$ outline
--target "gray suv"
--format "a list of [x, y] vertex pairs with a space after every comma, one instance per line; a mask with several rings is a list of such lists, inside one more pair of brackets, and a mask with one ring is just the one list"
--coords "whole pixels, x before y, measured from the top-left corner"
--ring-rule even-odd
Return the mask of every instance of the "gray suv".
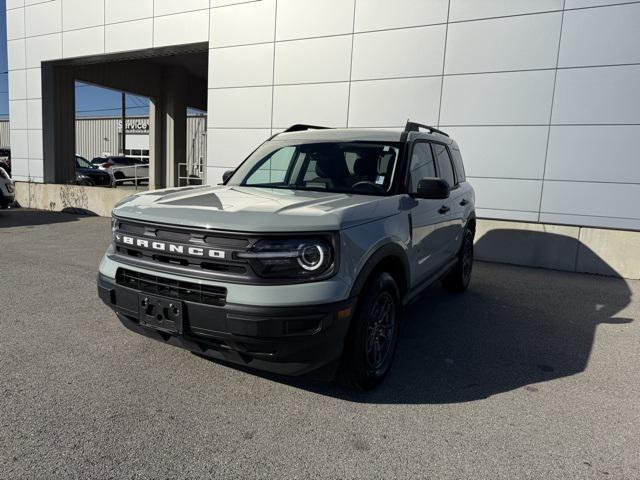
[[401, 309], [433, 282], [440, 279], [447, 290], [458, 293], [468, 287], [472, 268], [475, 225], [474, 192], [465, 175], [459, 147], [445, 132], [409, 121], [403, 131], [338, 129], [296, 125], [262, 143], [235, 171], [226, 173], [222, 185], [178, 188], [140, 193], [121, 201], [113, 210], [112, 243], [99, 266], [98, 294], [127, 328], [142, 335], [210, 357], [281, 374], [298, 375], [322, 368], [350, 387], [367, 390], [380, 383], [390, 368], [398, 340]]

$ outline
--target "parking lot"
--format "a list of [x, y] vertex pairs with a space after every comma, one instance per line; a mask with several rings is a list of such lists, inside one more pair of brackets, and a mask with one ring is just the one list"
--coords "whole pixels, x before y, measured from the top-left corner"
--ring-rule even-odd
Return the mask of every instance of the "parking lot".
[[110, 239], [109, 219], [15, 209], [0, 212], [0, 478], [492, 478], [640, 478], [640, 305], [636, 299], [640, 282], [477, 262], [470, 291], [453, 297], [436, 285], [406, 311], [396, 364], [382, 387], [372, 393], [356, 394], [310, 379], [285, 379], [232, 368], [138, 336], [125, 329], [97, 297], [95, 283], [98, 262]]

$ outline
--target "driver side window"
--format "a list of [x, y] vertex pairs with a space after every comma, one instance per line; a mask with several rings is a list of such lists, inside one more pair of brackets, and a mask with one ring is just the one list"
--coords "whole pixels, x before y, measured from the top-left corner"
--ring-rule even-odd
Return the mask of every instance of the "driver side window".
[[431, 148], [429, 143], [423, 142], [419, 142], [414, 144], [410, 165], [409, 176], [409, 193], [415, 193], [417, 190], [418, 182], [425, 177], [436, 177], [436, 172], [434, 159]]

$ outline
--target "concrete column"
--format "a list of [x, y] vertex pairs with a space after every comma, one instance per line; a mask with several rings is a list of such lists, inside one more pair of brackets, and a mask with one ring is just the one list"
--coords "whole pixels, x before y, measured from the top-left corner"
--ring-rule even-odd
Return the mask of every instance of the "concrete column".
[[163, 103], [164, 115], [165, 172], [166, 186], [178, 186], [178, 172], [179, 164], [186, 161], [186, 119], [188, 78], [185, 70], [178, 68], [167, 68], [165, 75]]
[[149, 125], [150, 129], [149, 142], [150, 151], [149, 166], [149, 187], [157, 189], [164, 188], [166, 176], [165, 169], [164, 131], [164, 114], [162, 106], [162, 100], [155, 98], [150, 98], [149, 117]]
[[43, 160], [44, 178], [45, 183], [57, 183], [62, 184], [75, 183], [75, 86], [73, 72], [69, 67], [51, 65], [44, 63], [42, 67]]

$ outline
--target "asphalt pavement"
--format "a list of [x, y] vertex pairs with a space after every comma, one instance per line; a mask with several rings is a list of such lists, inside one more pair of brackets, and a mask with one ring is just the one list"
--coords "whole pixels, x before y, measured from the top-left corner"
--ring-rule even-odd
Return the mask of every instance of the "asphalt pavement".
[[640, 479], [640, 282], [477, 262], [469, 292], [451, 296], [435, 285], [405, 312], [398, 353], [388, 379], [376, 392], [357, 394], [309, 378], [291, 379], [259, 374], [217, 363], [128, 332], [97, 296], [95, 282], [98, 263], [110, 239], [109, 219], [17, 209], [0, 211], [0, 479], [243, 478], [393, 478], [554, 479], [579, 478]]

